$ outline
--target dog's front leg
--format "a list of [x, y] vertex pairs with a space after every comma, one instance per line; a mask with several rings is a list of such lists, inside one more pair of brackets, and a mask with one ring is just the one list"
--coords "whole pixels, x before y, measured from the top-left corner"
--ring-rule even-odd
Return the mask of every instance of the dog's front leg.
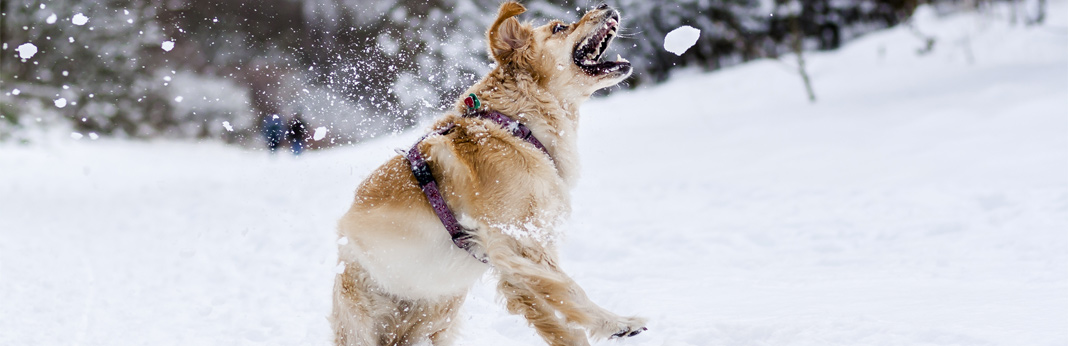
[[500, 293], [506, 298], [510, 312], [524, 315], [546, 340], [554, 345], [585, 345], [589, 342], [582, 336], [580, 341], [575, 339], [575, 331], [568, 328], [556, 316], [557, 311], [569, 322], [584, 327], [592, 338], [626, 337], [635, 335], [645, 330], [645, 319], [636, 317], [621, 317], [602, 308], [591, 301], [581, 287], [557, 266], [554, 253], [532, 239], [520, 240], [502, 233], [491, 232], [487, 237], [486, 247], [491, 263], [501, 275]]
[[569, 326], [567, 322], [558, 317], [555, 308], [544, 299], [524, 285], [505, 279], [502, 274], [502, 278], [497, 288], [506, 302], [507, 310], [513, 314], [522, 315], [535, 329], [541, 337], [553, 346], [588, 346], [589, 344], [584, 332], [580, 329]]

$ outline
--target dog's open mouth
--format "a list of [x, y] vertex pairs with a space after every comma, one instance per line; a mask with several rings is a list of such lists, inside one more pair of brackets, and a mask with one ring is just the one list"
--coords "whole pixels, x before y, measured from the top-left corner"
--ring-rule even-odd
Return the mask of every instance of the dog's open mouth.
[[589, 75], [598, 76], [614, 72], [620, 72], [625, 73], [630, 71], [631, 63], [617, 54], [616, 61], [602, 61], [605, 52], [616, 34], [619, 24], [619, 13], [612, 9], [604, 21], [601, 26], [577, 44], [573, 52], [573, 62]]

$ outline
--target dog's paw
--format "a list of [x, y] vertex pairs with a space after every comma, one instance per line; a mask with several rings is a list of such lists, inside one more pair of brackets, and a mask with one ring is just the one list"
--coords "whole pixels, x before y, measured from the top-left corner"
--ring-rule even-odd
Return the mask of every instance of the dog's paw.
[[612, 329], [610, 338], [618, 338], [631, 337], [637, 335], [642, 332], [647, 330], [646, 325], [646, 319], [638, 317], [621, 317], [615, 322], [610, 324]]

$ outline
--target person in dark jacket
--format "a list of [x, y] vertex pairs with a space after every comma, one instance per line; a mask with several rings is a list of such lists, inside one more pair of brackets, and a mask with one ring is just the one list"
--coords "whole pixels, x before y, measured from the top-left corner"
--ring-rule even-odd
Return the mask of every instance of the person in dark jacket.
[[307, 137], [307, 131], [306, 126], [300, 114], [298, 114], [289, 122], [289, 130], [287, 133], [287, 138], [290, 143], [293, 154], [299, 156], [302, 152], [304, 148], [304, 143]]
[[282, 119], [276, 114], [265, 116], [263, 131], [267, 144], [268, 148], [273, 155], [276, 152], [278, 147], [282, 141], [285, 134], [284, 125]]

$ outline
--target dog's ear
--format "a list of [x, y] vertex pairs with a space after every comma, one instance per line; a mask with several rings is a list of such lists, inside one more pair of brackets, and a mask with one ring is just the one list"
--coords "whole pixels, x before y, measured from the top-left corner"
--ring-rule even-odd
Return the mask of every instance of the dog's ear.
[[501, 5], [497, 18], [488, 31], [489, 50], [492, 57], [499, 63], [505, 63], [511, 61], [516, 50], [525, 48], [530, 42], [532, 35], [531, 29], [519, 23], [519, 21], [514, 17], [526, 11], [525, 7], [516, 2], [508, 2]]

